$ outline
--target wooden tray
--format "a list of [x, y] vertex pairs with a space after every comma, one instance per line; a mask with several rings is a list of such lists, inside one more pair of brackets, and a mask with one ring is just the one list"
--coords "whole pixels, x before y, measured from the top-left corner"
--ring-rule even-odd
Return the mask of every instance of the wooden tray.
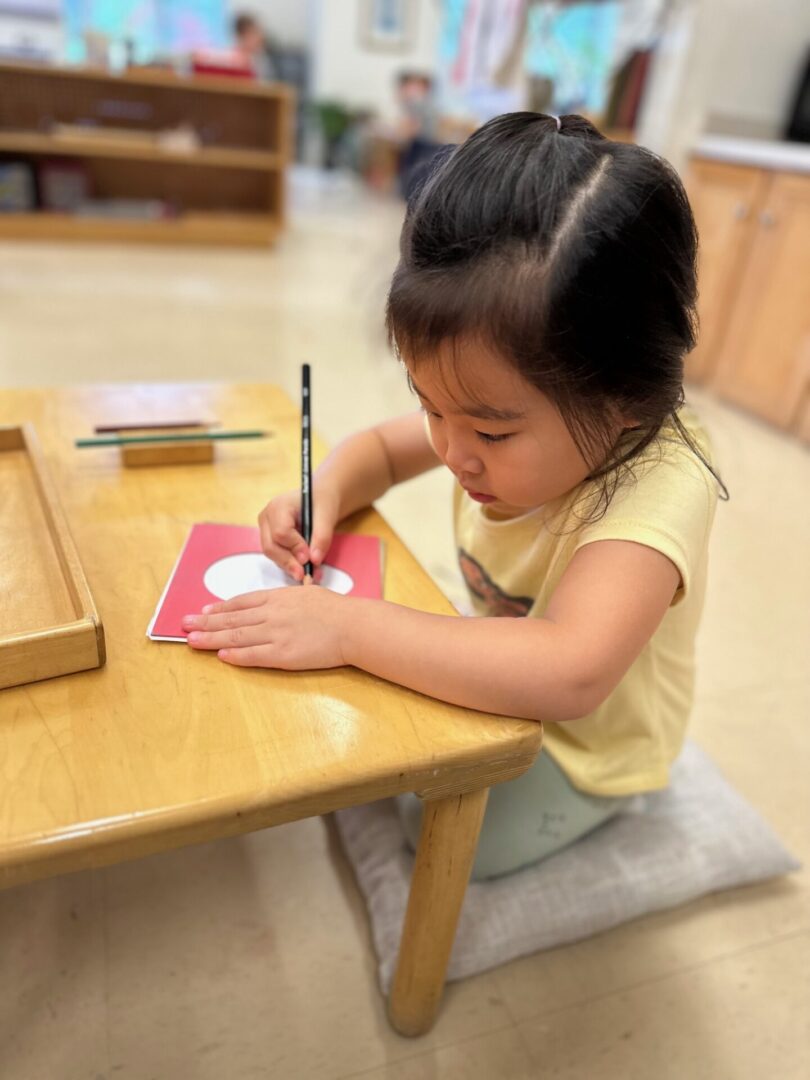
[[0, 689], [104, 665], [106, 655], [103, 629], [54, 487], [46, 468], [33, 426], [0, 427], [0, 630]]

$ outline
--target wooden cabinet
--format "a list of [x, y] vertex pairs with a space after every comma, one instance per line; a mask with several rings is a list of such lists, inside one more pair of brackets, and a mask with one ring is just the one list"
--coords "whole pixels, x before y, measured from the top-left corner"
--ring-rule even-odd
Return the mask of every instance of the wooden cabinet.
[[687, 186], [700, 237], [699, 258], [699, 302], [700, 330], [698, 346], [687, 358], [687, 377], [694, 381], [706, 381], [715, 367], [726, 327], [727, 313], [733, 302], [747, 254], [753, 239], [752, 222], [764, 197], [769, 178], [760, 169], [700, 161], [691, 164]]
[[798, 431], [806, 414], [810, 392], [810, 176], [704, 161], [694, 161], [687, 184], [701, 238], [699, 311], [701, 320], [700, 344], [687, 364], [687, 378], [706, 383], [722, 397], [782, 427]]

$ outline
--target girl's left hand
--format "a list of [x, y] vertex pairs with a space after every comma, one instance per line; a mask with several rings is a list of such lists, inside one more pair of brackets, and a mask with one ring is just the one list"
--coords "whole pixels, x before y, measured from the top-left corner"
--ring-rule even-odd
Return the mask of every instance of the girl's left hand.
[[279, 668], [289, 670], [322, 669], [346, 664], [342, 649], [349, 617], [350, 599], [313, 584], [246, 593], [226, 601], [206, 606], [201, 614], [184, 616], [182, 624], [184, 630], [189, 631], [187, 640], [192, 649], [217, 650], [220, 659], [237, 666]]

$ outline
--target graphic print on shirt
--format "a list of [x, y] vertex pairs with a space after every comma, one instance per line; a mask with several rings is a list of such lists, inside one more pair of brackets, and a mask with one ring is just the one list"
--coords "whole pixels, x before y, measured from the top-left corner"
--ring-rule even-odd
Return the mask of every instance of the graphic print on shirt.
[[530, 597], [513, 597], [508, 595], [495, 584], [481, 565], [462, 548], [458, 548], [458, 559], [461, 570], [467, 585], [471, 592], [485, 603], [491, 616], [515, 617], [525, 617], [535, 601]]

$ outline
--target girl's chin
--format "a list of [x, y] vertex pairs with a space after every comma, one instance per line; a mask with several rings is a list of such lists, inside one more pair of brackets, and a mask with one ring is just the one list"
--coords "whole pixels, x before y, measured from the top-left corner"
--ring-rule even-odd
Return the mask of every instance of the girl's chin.
[[496, 499], [486, 505], [487, 516], [499, 519], [508, 519], [520, 517], [533, 511], [537, 507], [531, 507], [519, 506]]

